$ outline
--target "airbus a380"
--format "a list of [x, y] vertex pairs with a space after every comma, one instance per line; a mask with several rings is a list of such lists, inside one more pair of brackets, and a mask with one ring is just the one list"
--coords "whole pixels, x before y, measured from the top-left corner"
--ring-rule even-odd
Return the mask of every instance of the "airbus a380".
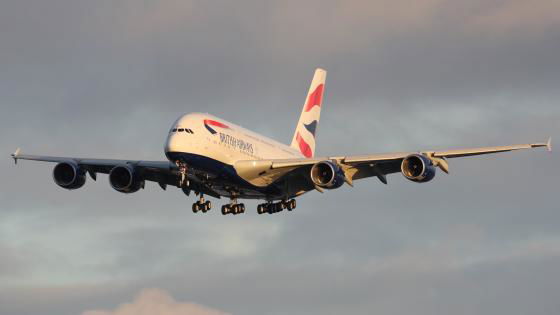
[[270, 214], [296, 208], [296, 197], [313, 190], [321, 192], [347, 185], [353, 186], [355, 180], [376, 176], [383, 184], [387, 184], [386, 175], [400, 172], [410, 181], [424, 183], [433, 180], [438, 168], [445, 173], [449, 172], [448, 159], [540, 147], [545, 147], [551, 152], [551, 139], [544, 143], [538, 143], [441, 151], [426, 151], [360, 155], [315, 157], [317, 127], [319, 122], [325, 86], [326, 70], [316, 69], [291, 144], [288, 146], [209, 114], [195, 113], [184, 115], [175, 121], [168, 133], [164, 148], [167, 161], [123, 160], [24, 155], [18, 149], [12, 156], [14, 160], [31, 160], [57, 163], [53, 171], [53, 178], [56, 184], [65, 189], [77, 189], [85, 185], [87, 173], [95, 181], [98, 173], [108, 174], [110, 186], [121, 193], [133, 193], [144, 187], [146, 181], [157, 182], [164, 191], [168, 185], [181, 188], [187, 196], [193, 191], [199, 198], [192, 206], [193, 212], [206, 212], [212, 208], [212, 202], [204, 199], [205, 195], [217, 198], [224, 197], [231, 201], [220, 208], [223, 215], [245, 213], [245, 204], [237, 202], [241, 199], [258, 199], [266, 201], [258, 205], [257, 212]]

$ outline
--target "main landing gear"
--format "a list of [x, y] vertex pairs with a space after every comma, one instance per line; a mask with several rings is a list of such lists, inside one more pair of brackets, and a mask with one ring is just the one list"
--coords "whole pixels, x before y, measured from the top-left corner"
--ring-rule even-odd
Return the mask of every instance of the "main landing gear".
[[285, 200], [275, 203], [270, 202], [262, 204], [259, 204], [257, 208], [257, 212], [258, 214], [262, 214], [266, 213], [271, 214], [283, 211], [285, 208], [289, 211], [291, 211], [296, 208], [297, 204], [295, 199], [290, 199], [292, 200], [285, 201]]
[[211, 209], [212, 208], [212, 204], [210, 200], [206, 201], [205, 202], [204, 197], [201, 193], [200, 195], [200, 199], [195, 203], [194, 202], [192, 206], [192, 210], [195, 214], [196, 213], [200, 211], [203, 213], [205, 213]]
[[231, 214], [235, 215], [240, 214], [245, 212], [245, 205], [242, 203], [237, 203], [237, 199], [232, 199], [231, 203], [222, 206], [221, 211], [223, 215]]
[[[259, 204], [257, 208], [257, 213], [262, 214], [266, 213], [271, 214], [280, 212], [286, 209], [289, 211], [291, 211], [296, 208], [296, 202], [295, 198], [290, 200], [284, 200], [276, 203], [270, 202]], [[221, 206], [221, 213], [224, 215], [231, 214], [235, 215], [245, 213], [246, 209], [244, 203], [237, 203], [237, 199], [231, 199], [231, 203]], [[200, 196], [200, 200], [192, 205], [192, 209], [194, 213], [201, 212], [205, 213], [212, 208], [212, 203], [209, 201], [205, 201], [202, 193]]]

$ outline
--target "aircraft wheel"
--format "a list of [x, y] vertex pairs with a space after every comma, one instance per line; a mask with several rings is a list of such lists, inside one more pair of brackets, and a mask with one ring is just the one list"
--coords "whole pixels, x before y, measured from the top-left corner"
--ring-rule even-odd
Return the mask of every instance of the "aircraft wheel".
[[198, 204], [199, 203], [193, 203], [192, 208], [193, 213], [197, 213], [199, 211]]
[[227, 215], [229, 213], [229, 209], [230, 210], [228, 205], [224, 205], [221, 207], [221, 211], [223, 215]]
[[239, 205], [237, 204], [233, 204], [235, 205], [231, 206], [231, 213], [234, 213], [232, 214], [237, 215], [239, 212]]
[[212, 208], [212, 204], [211, 201], [207, 200], [209, 201], [206, 201], [204, 204], [205, 209], [206, 207], [206, 211], [210, 210]]
[[245, 213], [245, 206], [242, 202], [240, 205], [239, 203], [239, 209], [240, 213]]
[[291, 200], [287, 202], [287, 208], [290, 212], [291, 211], [296, 208], [296, 201], [295, 199], [291, 199]]
[[262, 214], [263, 212], [263, 205], [261, 204], [260, 203], [257, 207], [257, 212], [258, 214]]

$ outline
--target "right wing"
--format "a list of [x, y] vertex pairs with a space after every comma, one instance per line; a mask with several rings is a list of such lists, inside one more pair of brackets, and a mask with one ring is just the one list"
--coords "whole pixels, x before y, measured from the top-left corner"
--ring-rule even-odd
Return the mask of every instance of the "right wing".
[[[149, 181], [157, 182], [163, 190], [169, 185], [179, 187], [179, 181], [180, 175], [178, 167], [174, 164], [168, 161], [154, 161], [132, 160], [106, 159], [82, 158], [33, 155], [26, 155], [20, 154], [20, 149], [18, 149], [11, 155], [15, 162], [19, 160], [26, 160], [57, 163], [71, 163], [80, 166], [89, 174], [92, 179], [96, 180], [96, 173], [108, 174], [115, 166], [124, 165], [129, 165], [141, 171], [142, 179]], [[193, 175], [189, 173], [189, 178], [192, 190], [204, 193], [219, 198], [219, 195]]]

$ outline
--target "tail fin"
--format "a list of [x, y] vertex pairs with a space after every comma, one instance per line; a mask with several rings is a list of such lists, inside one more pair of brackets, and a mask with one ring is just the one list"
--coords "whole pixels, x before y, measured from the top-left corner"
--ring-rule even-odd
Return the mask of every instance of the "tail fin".
[[305, 103], [291, 143], [291, 147], [301, 152], [305, 157], [310, 158], [314, 156], [315, 150], [315, 139], [317, 127], [319, 122], [326, 75], [326, 71], [322, 69], [318, 68], [315, 72]]

